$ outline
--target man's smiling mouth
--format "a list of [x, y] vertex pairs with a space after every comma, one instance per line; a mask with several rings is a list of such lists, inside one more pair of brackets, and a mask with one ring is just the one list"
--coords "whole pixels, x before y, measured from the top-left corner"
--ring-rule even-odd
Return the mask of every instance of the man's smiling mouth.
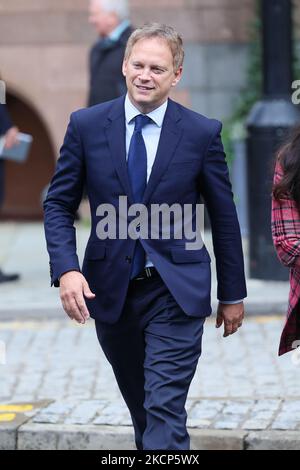
[[137, 88], [139, 89], [148, 91], [149, 89], [149, 91], [154, 89], [154, 87], [149, 87], [140, 85], [136, 85]]

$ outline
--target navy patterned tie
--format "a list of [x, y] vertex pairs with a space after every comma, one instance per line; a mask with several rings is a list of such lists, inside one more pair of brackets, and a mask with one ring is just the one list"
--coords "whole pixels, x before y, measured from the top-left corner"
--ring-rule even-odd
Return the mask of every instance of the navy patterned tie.
[[[141, 203], [145, 190], [147, 182], [147, 156], [146, 149], [142, 133], [142, 128], [146, 125], [153, 121], [147, 116], [139, 114], [135, 118], [135, 128], [130, 143], [128, 155], [128, 173], [134, 200], [135, 203]], [[133, 257], [131, 274], [130, 277], [132, 279], [138, 275], [144, 268], [145, 264], [145, 252], [139, 240], [137, 240]]]

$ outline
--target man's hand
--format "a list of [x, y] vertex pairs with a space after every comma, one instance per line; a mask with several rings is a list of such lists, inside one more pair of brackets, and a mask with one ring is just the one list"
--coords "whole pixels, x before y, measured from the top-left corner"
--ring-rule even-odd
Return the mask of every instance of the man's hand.
[[236, 304], [223, 304], [219, 302], [217, 314], [216, 325], [218, 329], [222, 324], [224, 320], [224, 332], [223, 336], [226, 337], [230, 335], [235, 333], [242, 324], [244, 317], [244, 303], [240, 302]]
[[18, 132], [19, 132], [18, 128], [14, 126], [15, 127], [11, 127], [6, 133], [4, 137], [5, 139], [5, 143], [4, 148], [9, 149], [18, 143]]
[[95, 296], [91, 291], [87, 282], [84, 276], [80, 272], [76, 271], [69, 271], [62, 275], [60, 279], [60, 296], [64, 310], [72, 320], [75, 319], [79, 323], [84, 324], [86, 320], [90, 317], [84, 298], [84, 296], [92, 300]]

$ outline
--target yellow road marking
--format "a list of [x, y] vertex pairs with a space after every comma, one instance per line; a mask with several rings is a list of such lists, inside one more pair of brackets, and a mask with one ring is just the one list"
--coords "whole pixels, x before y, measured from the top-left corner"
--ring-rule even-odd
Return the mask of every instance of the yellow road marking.
[[1, 405], [0, 403], [0, 413], [3, 412], [15, 412], [13, 413], [21, 412], [25, 412], [30, 411], [33, 409], [33, 405], [29, 404], [23, 405], [6, 404]]
[[2, 413], [4, 414], [0, 414], [0, 422], [8, 422], [12, 421], [16, 418], [16, 414], [14, 413]]
[[248, 318], [250, 317], [246, 315], [246, 320], [252, 319], [251, 320], [257, 323], [269, 323], [271, 322], [280, 320], [283, 321], [285, 320], [285, 315], [273, 315], [267, 316], [269, 315], [263, 316], [256, 316], [253, 318]]

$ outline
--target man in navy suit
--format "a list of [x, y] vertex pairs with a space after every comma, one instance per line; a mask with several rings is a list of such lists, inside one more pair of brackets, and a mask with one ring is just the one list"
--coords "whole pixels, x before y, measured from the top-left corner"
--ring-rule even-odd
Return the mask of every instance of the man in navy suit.
[[[217, 270], [219, 301], [216, 326], [224, 325], [224, 336], [233, 335], [242, 324], [244, 313], [243, 299], [246, 295], [241, 235], [220, 136], [221, 123], [191, 111], [169, 99], [169, 93], [181, 78], [184, 53], [180, 36], [173, 28], [153, 22], [134, 31], [128, 40], [123, 66], [127, 87], [126, 96], [72, 114], [56, 169], [45, 204], [45, 228], [50, 260], [51, 283], [59, 287], [62, 304], [69, 317], [83, 324], [91, 316], [95, 321], [99, 342], [112, 367], [121, 392], [131, 414], [137, 449], [187, 450], [190, 444], [186, 423], [185, 401], [201, 352], [201, 342], [205, 318], [211, 314], [211, 283], [210, 256], [205, 245], [188, 247], [187, 242], [193, 239], [188, 234], [165, 236], [166, 223], [153, 224], [156, 231], [155, 236], [144, 236], [145, 221], [151, 225], [152, 209], [164, 204], [164, 208], [191, 206], [190, 226], [195, 227], [198, 201], [204, 200], [210, 217]], [[85, 183], [90, 203], [92, 226], [81, 271], [76, 252], [74, 218]], [[169, 219], [169, 228], [174, 229], [179, 220]], [[147, 219], [139, 219], [136, 203]], [[124, 217], [124, 199], [129, 205]], [[133, 223], [136, 230], [129, 230]], [[124, 223], [127, 231], [124, 237]]]
[[[0, 138], [4, 137], [5, 141], [4, 148], [10, 148], [17, 143], [18, 129], [12, 122], [6, 108], [4, 104], [0, 104]], [[0, 208], [3, 203], [4, 197], [4, 174], [5, 176], [4, 160], [0, 157]], [[9, 282], [15, 281], [19, 279], [19, 274], [5, 274], [0, 268], [0, 283]]]
[[94, 105], [117, 98], [126, 92], [126, 85], [122, 71], [122, 63], [127, 41], [132, 31], [128, 17], [128, 2], [125, 0], [90, 0], [89, 9], [89, 21], [94, 27], [99, 37], [97, 41], [93, 46], [90, 52], [89, 62], [90, 80], [90, 85], [88, 101], [88, 106]]

